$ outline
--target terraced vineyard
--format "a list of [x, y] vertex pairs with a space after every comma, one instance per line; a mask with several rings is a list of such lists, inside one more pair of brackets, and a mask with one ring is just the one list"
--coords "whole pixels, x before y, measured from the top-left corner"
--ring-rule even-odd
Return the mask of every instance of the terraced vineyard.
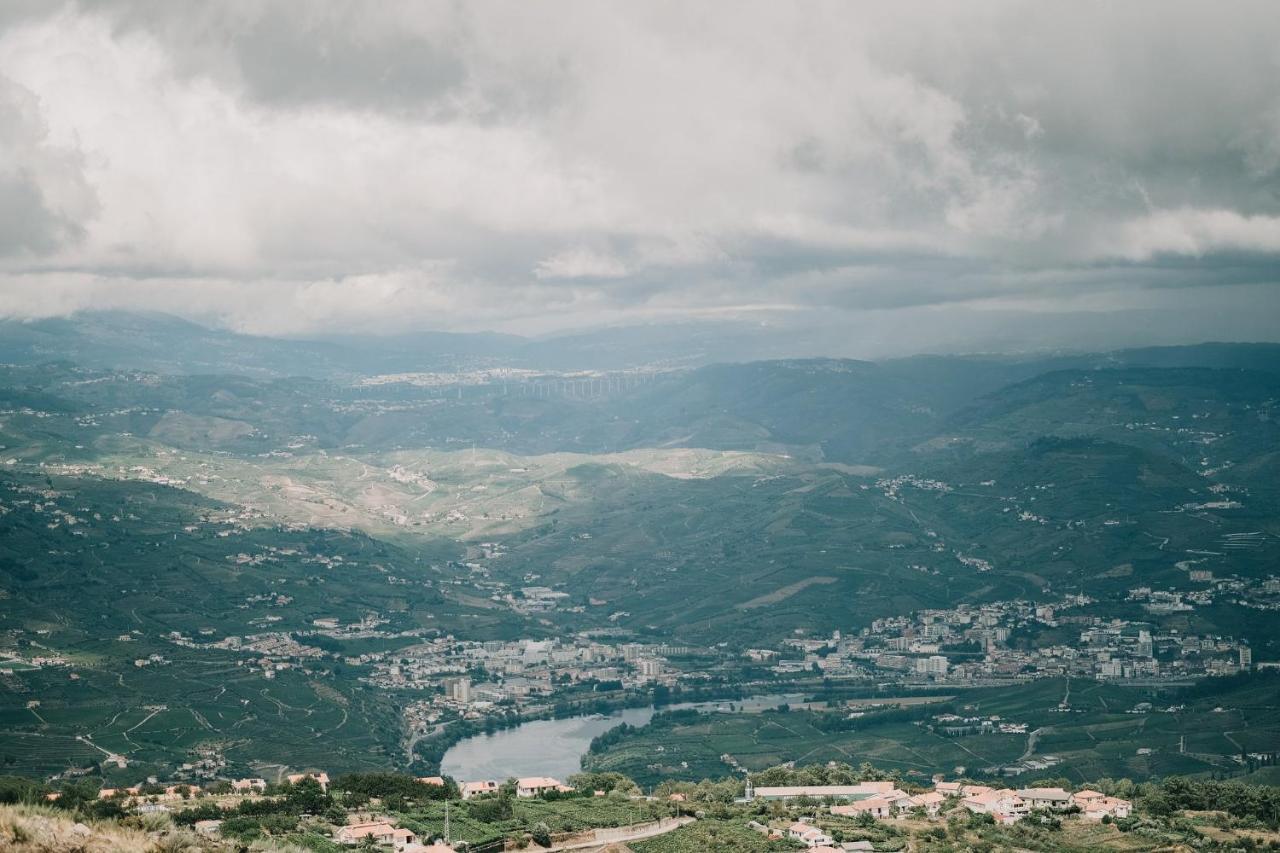
[[[1027, 771], [1015, 777], [1020, 785], [1033, 778], [1067, 778], [1073, 785], [1104, 777], [1142, 779], [1177, 774], [1232, 772], [1242, 751], [1271, 750], [1280, 739], [1280, 696], [1277, 678], [1263, 678], [1205, 697], [1079, 680], [1047, 679], [1019, 687], [967, 690], [956, 698], [913, 707], [908, 720], [902, 711], [878, 712], [841, 724], [844, 710], [661, 715], [648, 725], [587, 756], [586, 765], [590, 770], [622, 772], [649, 785], [668, 779], [695, 780], [723, 775], [738, 766], [754, 772], [783, 763], [865, 762], [923, 780], [935, 773], [1001, 778], [1001, 768], [1031, 755], [1057, 759], [1050, 769]], [[948, 712], [989, 716], [1026, 725], [1027, 733], [948, 736], [930, 717]], [[1152, 703], [1146, 711], [1133, 712], [1142, 703]]]

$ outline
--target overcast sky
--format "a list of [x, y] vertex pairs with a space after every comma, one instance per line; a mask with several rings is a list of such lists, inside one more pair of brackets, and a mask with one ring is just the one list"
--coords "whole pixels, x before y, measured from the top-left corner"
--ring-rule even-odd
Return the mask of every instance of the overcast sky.
[[1162, 340], [1280, 338], [1280, 18], [1274, 2], [699, 2], [405, 3], [391, 2], [7, 2], [0, 6], [0, 314], [44, 317], [90, 307], [164, 310], [258, 334], [491, 329], [525, 334], [633, 323], [723, 318], [795, 328], [871, 329], [898, 348], [933, 349], [933, 335], [970, 329], [975, 343], [1011, 323], [1088, 337], [1092, 320], [1124, 337], [1109, 311], [1160, 318]]

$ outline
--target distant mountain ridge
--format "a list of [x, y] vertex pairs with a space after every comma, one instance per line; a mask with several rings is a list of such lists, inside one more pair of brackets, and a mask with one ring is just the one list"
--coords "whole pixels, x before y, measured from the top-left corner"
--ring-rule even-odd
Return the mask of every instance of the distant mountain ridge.
[[[384, 336], [330, 335], [307, 338], [271, 338], [208, 327], [167, 314], [103, 311], [37, 320], [0, 319], [0, 363], [27, 364], [66, 360], [87, 366], [172, 373], [242, 373], [250, 376], [332, 378], [419, 371], [454, 371], [500, 366], [547, 370], [616, 370], [641, 367], [684, 370], [722, 362], [784, 361], [799, 362], [813, 360], [810, 347], [784, 331], [730, 323], [692, 323], [611, 328], [538, 339], [489, 332], [461, 333], [432, 331]], [[874, 362], [906, 378], [919, 378], [943, 365], [962, 366], [968, 374], [980, 370], [1002, 384], [1052, 369], [1128, 366], [1172, 367], [1187, 366], [1280, 370], [1280, 344], [1207, 343], [1187, 346], [1150, 347], [1099, 353], [980, 355], [923, 355]]]

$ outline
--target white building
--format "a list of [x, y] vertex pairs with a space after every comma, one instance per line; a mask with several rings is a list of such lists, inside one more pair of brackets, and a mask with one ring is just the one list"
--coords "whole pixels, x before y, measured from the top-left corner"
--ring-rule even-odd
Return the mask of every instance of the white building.
[[1013, 823], [1026, 816], [1030, 810], [1027, 804], [1014, 790], [1007, 789], [987, 791], [967, 796], [961, 803], [970, 811], [979, 814], [990, 814], [1000, 823]]
[[460, 792], [463, 799], [468, 800], [474, 797], [496, 793], [500, 788], [499, 782], [492, 780], [464, 781], [460, 787]]
[[517, 780], [517, 796], [521, 798], [533, 798], [541, 796], [550, 791], [569, 792], [574, 790], [570, 787], [566, 786], [558, 780], [550, 777], [524, 777]]
[[820, 829], [803, 822], [798, 822], [791, 825], [788, 830], [788, 838], [802, 842], [806, 847], [813, 848], [834, 845], [834, 840]]

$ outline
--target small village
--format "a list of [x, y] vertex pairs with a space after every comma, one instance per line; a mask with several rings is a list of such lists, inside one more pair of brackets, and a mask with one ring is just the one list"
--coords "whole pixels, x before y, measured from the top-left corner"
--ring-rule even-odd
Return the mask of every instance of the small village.
[[[311, 770], [283, 775], [277, 783], [258, 777], [219, 779], [202, 786], [160, 783], [153, 779], [142, 785], [97, 790], [96, 799], [127, 814], [163, 815], [207, 838], [217, 839], [244, 822], [240, 815], [257, 814], [280, 798], [320, 796], [315, 802], [332, 802], [322, 819], [309, 820], [312, 831], [320, 831], [339, 846], [388, 849], [400, 853], [452, 853], [482, 849], [605, 850], [610, 844], [664, 835], [705, 817], [715, 798], [691, 783], [662, 786], [647, 795], [627, 779], [584, 775], [568, 780], [581, 783], [605, 782], [610, 790], [581, 788], [547, 776], [460, 781], [438, 776], [397, 778], [398, 791], [384, 800], [363, 796], [359, 777], [332, 779], [326, 771]], [[875, 826], [940, 823], [957, 820], [1006, 826], [1023, 821], [1039, 822], [1073, 820], [1085, 823], [1111, 823], [1131, 817], [1133, 802], [1084, 786], [1072, 791], [1062, 787], [999, 788], [936, 776], [931, 786], [917, 786], [891, 779], [864, 780], [845, 784], [793, 785], [755, 785], [750, 777], [737, 784], [733, 806], [743, 826], [772, 840], [817, 853], [876, 850], [871, 841], [848, 837]], [[465, 811], [467, 803], [510, 800], [534, 802], [624, 800], [636, 804], [634, 814], [645, 817], [633, 823], [505, 839], [502, 844], [474, 847], [449, 828], [449, 801]], [[407, 809], [404, 790], [445, 805], [443, 832], [422, 832], [387, 806]], [[44, 797], [56, 804], [64, 794], [53, 790]], [[721, 820], [725, 815], [723, 802], [714, 807]], [[396, 774], [381, 774], [383, 785]]]

